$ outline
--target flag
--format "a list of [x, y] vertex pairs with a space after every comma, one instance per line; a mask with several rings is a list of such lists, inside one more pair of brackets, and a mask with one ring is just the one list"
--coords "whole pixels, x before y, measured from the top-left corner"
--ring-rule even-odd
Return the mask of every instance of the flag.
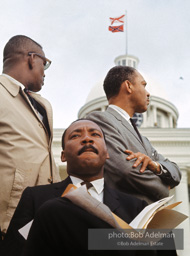
[[109, 31], [113, 32], [111, 33], [119, 32], [123, 32], [124, 30], [123, 25], [119, 25], [121, 26], [109, 26]]
[[122, 15], [122, 16], [115, 18], [110, 18], [111, 24], [111, 26], [114, 22], [119, 23], [124, 23], [124, 19], [125, 15]]

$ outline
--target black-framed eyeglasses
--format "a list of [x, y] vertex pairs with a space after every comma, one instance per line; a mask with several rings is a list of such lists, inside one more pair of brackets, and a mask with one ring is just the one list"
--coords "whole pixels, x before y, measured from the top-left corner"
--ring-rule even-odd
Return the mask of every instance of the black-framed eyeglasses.
[[44, 70], [48, 69], [51, 64], [51, 60], [48, 59], [44, 56], [43, 56], [40, 54], [33, 52], [29, 52], [28, 55], [31, 56], [31, 55], [35, 55], [41, 58], [44, 62]]

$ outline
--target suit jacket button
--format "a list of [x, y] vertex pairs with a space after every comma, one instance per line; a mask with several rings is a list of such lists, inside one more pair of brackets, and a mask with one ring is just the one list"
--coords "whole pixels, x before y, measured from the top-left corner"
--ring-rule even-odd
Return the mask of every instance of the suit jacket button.
[[53, 180], [51, 176], [49, 179], [48, 177], [48, 182], [51, 183], [52, 183]]

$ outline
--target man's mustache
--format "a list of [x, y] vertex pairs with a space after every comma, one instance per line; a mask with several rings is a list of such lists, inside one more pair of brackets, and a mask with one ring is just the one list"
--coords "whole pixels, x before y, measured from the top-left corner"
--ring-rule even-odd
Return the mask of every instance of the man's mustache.
[[84, 152], [88, 149], [92, 149], [94, 153], [98, 154], [98, 151], [94, 146], [90, 145], [86, 145], [78, 151], [78, 155], [82, 154]]

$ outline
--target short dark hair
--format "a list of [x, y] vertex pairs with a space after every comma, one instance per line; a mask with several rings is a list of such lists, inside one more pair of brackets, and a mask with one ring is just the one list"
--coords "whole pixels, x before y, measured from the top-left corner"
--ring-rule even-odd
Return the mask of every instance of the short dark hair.
[[64, 132], [63, 133], [61, 142], [63, 151], [65, 148], [65, 141], [64, 143], [65, 135], [67, 130], [73, 123], [80, 121], [90, 121], [98, 125], [98, 126], [102, 132], [104, 139], [105, 142], [105, 135], [101, 127], [95, 122], [91, 120], [84, 118], [80, 118], [82, 119], [78, 119], [72, 122], [68, 127], [68, 128], [66, 128]]
[[116, 66], [112, 68], [111, 68], [107, 74], [104, 81], [103, 85], [106, 96], [108, 100], [112, 97], [115, 96], [117, 96], [120, 90], [121, 85], [124, 81], [129, 80], [131, 83], [133, 79], [136, 71], [137, 71], [136, 69], [128, 66]]
[[22, 35], [17, 35], [13, 37], [12, 37], [7, 43], [4, 48], [3, 55], [3, 62], [5, 62], [8, 58], [12, 57], [17, 54], [24, 54], [28, 52], [29, 51], [33, 51], [32, 47], [34, 47], [34, 45], [41, 48], [42, 50], [42, 46], [32, 39], [26, 36]]

